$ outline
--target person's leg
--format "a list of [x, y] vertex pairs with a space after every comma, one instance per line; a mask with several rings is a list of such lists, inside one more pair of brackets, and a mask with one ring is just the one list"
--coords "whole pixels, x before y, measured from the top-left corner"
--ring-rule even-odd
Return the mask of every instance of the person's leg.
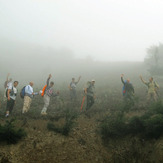
[[147, 98], [147, 102], [148, 104], [151, 100], [151, 93], [148, 93]]
[[90, 96], [87, 95], [87, 103], [86, 110], [88, 110], [90, 106]]
[[11, 113], [13, 109], [15, 104], [15, 100], [11, 99], [9, 100], [11, 100], [11, 104], [9, 110], [10, 114]]
[[33, 99], [27, 96], [28, 98], [27, 109], [27, 113], [29, 111], [31, 104], [32, 100]]
[[92, 97], [91, 96], [87, 96], [87, 105], [86, 110], [87, 110], [92, 106], [93, 100], [92, 102]]
[[6, 111], [6, 117], [10, 116], [9, 115], [9, 113], [11, 102], [10, 100], [7, 100]]
[[158, 97], [155, 91], [153, 94], [153, 98], [155, 102], [158, 100]]
[[90, 106], [91, 108], [94, 103], [94, 97], [91, 96], [90, 99]]
[[24, 102], [23, 109], [22, 113], [24, 113], [28, 112], [32, 99], [28, 96], [24, 96]]
[[46, 114], [46, 112], [50, 102], [50, 97], [48, 95], [44, 95], [44, 106], [41, 112], [41, 114]]
[[74, 88], [73, 92], [74, 100], [78, 99], [77, 98], [76, 90]]
[[72, 88], [70, 91], [70, 100], [73, 101], [74, 97], [73, 90]]

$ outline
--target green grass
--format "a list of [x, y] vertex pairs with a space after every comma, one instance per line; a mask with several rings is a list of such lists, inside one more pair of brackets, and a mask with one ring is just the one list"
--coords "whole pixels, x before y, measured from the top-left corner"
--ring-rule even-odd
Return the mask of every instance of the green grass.
[[14, 144], [18, 143], [19, 139], [20, 140], [27, 135], [25, 131], [23, 130], [25, 129], [19, 128], [17, 129], [14, 124], [15, 120], [13, 119], [9, 121], [5, 121], [7, 122], [3, 125], [0, 125], [0, 142], [7, 142], [7, 144]]

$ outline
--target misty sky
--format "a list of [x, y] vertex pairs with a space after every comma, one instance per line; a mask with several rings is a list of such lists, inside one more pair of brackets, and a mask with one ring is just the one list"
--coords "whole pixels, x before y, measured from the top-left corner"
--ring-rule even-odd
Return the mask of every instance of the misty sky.
[[146, 50], [150, 45], [163, 43], [163, 0], [0, 0], [0, 36], [2, 39], [6, 39], [14, 41], [20, 41], [57, 49], [66, 48], [72, 50], [75, 57], [80, 58], [91, 56], [96, 60], [109, 61], [142, 61], [146, 54]]

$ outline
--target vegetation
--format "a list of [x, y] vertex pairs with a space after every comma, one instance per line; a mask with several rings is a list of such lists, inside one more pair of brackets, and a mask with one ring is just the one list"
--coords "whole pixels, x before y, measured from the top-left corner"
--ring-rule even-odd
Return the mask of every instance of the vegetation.
[[75, 120], [77, 117], [78, 116], [76, 112], [72, 112], [72, 111], [68, 109], [68, 110], [65, 111], [65, 118], [63, 126], [57, 126], [52, 123], [48, 123], [47, 126], [48, 130], [63, 134], [64, 136], [68, 136], [70, 131], [71, 131], [74, 126], [75, 122]]
[[106, 117], [105, 118], [102, 122], [100, 128], [101, 126], [101, 131], [102, 137], [104, 141], [108, 141], [111, 138], [121, 138], [128, 135], [135, 135], [139, 136], [143, 138], [153, 138], [157, 139], [161, 136], [163, 135], [163, 105], [161, 102], [157, 102], [159, 103], [152, 104], [144, 114], [145, 115], [139, 116], [134, 116], [130, 118], [126, 118], [124, 113], [121, 111], [122, 112], [118, 112]]
[[149, 71], [151, 75], [163, 75], [163, 65], [162, 67], [163, 59], [162, 53], [163, 51], [163, 44], [158, 44], [160, 45], [156, 46], [155, 45], [150, 47], [150, 48], [147, 49], [147, 55], [145, 59], [145, 62], [149, 69], [147, 70]]
[[18, 143], [19, 140], [26, 136], [26, 132], [22, 128], [16, 129], [15, 124], [14, 126], [14, 122], [15, 120], [13, 119], [9, 121], [6, 121], [6, 124], [2, 125], [0, 125], [0, 142], [7, 142], [9, 144], [14, 144]]

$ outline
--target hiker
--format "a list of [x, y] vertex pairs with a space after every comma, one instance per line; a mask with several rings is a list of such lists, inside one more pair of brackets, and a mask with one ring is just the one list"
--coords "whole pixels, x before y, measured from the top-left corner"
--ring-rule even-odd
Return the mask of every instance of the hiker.
[[10, 74], [9, 72], [6, 79], [6, 80], [4, 84], [5, 91], [4, 94], [4, 98], [6, 98], [6, 96], [7, 92], [6, 92], [9, 87], [12, 86], [12, 78], [9, 78]]
[[25, 88], [24, 103], [22, 112], [23, 114], [29, 111], [30, 106], [32, 101], [32, 98], [35, 96], [33, 95], [38, 95], [38, 93], [34, 93], [33, 91], [33, 87], [34, 83], [32, 82], [30, 82], [29, 85], [28, 84]]
[[125, 74], [121, 74], [121, 81], [123, 84], [122, 95], [123, 93], [124, 99], [125, 100], [131, 100], [129, 101], [133, 100], [134, 94], [134, 88], [132, 84], [130, 83], [130, 79], [125, 80], [123, 79], [124, 75]]
[[76, 83], [75, 78], [72, 78], [72, 80], [69, 86], [70, 92], [70, 96], [71, 100], [76, 100], [77, 97], [76, 92], [76, 86], [79, 82], [81, 78], [81, 76], [79, 77], [77, 82]]
[[[44, 106], [41, 112], [41, 115], [47, 115], [47, 113], [46, 112], [50, 102], [50, 98], [53, 96], [54, 97], [59, 95], [59, 92], [55, 93], [53, 89], [54, 84], [55, 83], [51, 81], [51, 83], [50, 80], [52, 76], [51, 74], [50, 74], [47, 80], [47, 83], [45, 84], [47, 84], [45, 89], [44, 92], [44, 97], [43, 95], [44, 101]], [[50, 84], [48, 83], [50, 82]]]
[[15, 102], [17, 94], [17, 88], [16, 88], [18, 84], [18, 81], [14, 81], [14, 84], [9, 86], [7, 89], [7, 103], [6, 112], [6, 116], [7, 118], [12, 111], [15, 103]]
[[93, 104], [94, 104], [95, 94], [95, 81], [93, 78], [93, 80], [88, 82], [87, 85], [87, 86], [84, 91], [87, 97], [87, 103], [86, 110], [90, 109]]
[[157, 89], [159, 89], [159, 85], [153, 80], [153, 77], [150, 77], [149, 82], [144, 81], [141, 75], [140, 74], [140, 78], [142, 82], [146, 85], [147, 85], [148, 89], [147, 101], [150, 102], [148, 101], [154, 100], [156, 102], [158, 98], [157, 93]]

